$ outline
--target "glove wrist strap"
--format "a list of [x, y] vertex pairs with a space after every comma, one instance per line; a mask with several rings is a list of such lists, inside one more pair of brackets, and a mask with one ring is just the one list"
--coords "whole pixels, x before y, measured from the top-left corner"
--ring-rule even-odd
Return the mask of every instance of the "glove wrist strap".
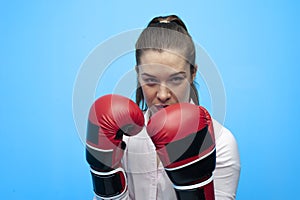
[[210, 178], [205, 181], [202, 182], [197, 184], [186, 186], [173, 186], [175, 190], [176, 194], [178, 200], [184, 200], [188, 199], [201, 200], [214, 200], [215, 198], [214, 193], [214, 189], [213, 176], [210, 177]]
[[122, 168], [118, 168], [108, 172], [100, 172], [95, 170], [91, 168], [91, 172], [94, 190], [95, 194], [100, 198], [105, 199], [109, 199], [121, 197], [127, 190], [127, 182], [126, 175], [123, 169]]

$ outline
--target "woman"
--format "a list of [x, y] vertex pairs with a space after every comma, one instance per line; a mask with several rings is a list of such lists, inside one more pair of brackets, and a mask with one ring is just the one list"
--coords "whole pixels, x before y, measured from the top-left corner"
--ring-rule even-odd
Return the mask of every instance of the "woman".
[[[189, 103], [199, 105], [198, 92], [194, 84], [197, 68], [195, 61], [195, 47], [185, 25], [180, 18], [174, 15], [162, 17], [157, 17], [152, 20], [141, 34], [136, 43], [136, 65], [137, 79], [136, 102], [144, 112], [145, 126], [154, 114], [166, 107], [179, 103]], [[155, 146], [148, 134], [146, 128], [143, 128], [137, 135], [129, 137], [124, 135], [123, 140], [127, 145], [122, 158], [122, 167], [126, 173], [125, 180], [127, 184], [123, 194], [117, 195], [115, 199], [138, 199], [155, 200], [176, 199], [177, 197], [173, 186], [161, 160], [157, 155]], [[236, 191], [238, 183], [240, 171], [240, 165], [238, 149], [234, 138], [230, 131], [225, 128], [219, 123], [212, 118], [212, 123], [214, 129], [216, 153], [216, 167], [213, 173], [214, 177], [214, 195], [217, 200], [235, 199]]]

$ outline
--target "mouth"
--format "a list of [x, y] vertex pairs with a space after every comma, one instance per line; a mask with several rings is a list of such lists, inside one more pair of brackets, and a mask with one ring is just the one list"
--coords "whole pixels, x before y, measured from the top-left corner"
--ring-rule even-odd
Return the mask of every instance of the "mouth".
[[165, 108], [170, 105], [161, 104], [157, 104], [153, 106], [158, 110]]
[[156, 105], [152, 105], [150, 109], [151, 115], [154, 114], [159, 111], [169, 106], [170, 105], [160, 104], [154, 104]]

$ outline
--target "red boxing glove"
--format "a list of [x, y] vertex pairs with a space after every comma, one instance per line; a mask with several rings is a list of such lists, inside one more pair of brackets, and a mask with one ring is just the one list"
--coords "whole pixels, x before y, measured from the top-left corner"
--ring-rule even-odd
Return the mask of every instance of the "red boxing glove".
[[125, 172], [121, 167], [121, 161], [126, 144], [122, 140], [124, 134], [130, 136], [138, 134], [142, 129], [144, 125], [144, 117], [142, 112], [138, 106], [131, 100], [125, 97], [118, 95], [105, 95], [94, 102], [90, 109], [88, 122], [86, 142], [86, 158], [91, 168], [91, 172], [93, 183], [94, 193], [101, 198], [116, 198], [121, 196], [127, 191], [127, 184]]
[[159, 111], [152, 116], [147, 125], [147, 131], [156, 147], [156, 150], [160, 158], [171, 181], [173, 182], [176, 193], [178, 199], [189, 200], [187, 199], [204, 200], [214, 200], [214, 191], [212, 174], [215, 168], [216, 160], [216, 156], [214, 132], [210, 115], [203, 107], [187, 103], [177, 103], [169, 106]]

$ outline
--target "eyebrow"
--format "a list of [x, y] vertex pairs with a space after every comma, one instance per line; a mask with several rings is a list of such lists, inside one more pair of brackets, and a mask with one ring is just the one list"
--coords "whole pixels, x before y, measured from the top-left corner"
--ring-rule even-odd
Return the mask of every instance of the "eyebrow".
[[147, 73], [143, 73], [140, 75], [147, 75], [145, 76], [156, 77]]
[[186, 72], [182, 71], [181, 72], [175, 73], [171, 75], [170, 76], [170, 77], [180, 75], [186, 75]]
[[[180, 72], [178, 72], [170, 75], [170, 77], [176, 76], [179, 75], [186, 75], [186, 72], [182, 71]], [[156, 77], [152, 75], [147, 73], [143, 73], [140, 75], [145, 75], [151, 77]]]

